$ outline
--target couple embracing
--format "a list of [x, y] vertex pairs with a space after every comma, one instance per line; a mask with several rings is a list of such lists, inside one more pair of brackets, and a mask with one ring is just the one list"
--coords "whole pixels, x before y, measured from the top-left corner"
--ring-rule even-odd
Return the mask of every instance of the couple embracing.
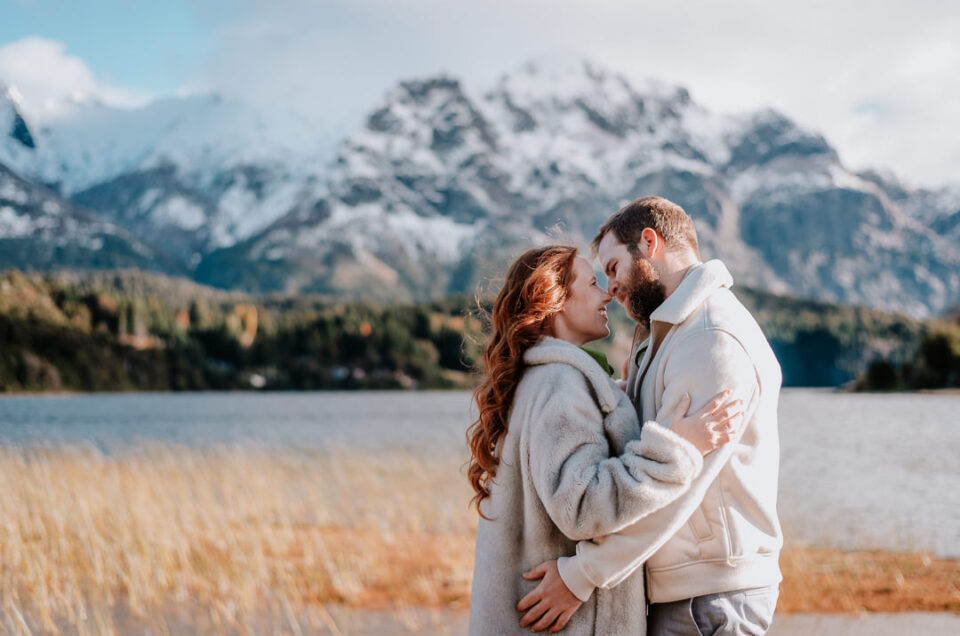
[[[470, 633], [474, 636], [522, 634], [529, 630], [599, 635], [764, 635], [773, 619], [781, 576], [777, 560], [783, 538], [776, 513], [779, 448], [776, 416], [781, 377], [779, 365], [756, 321], [730, 291], [733, 279], [721, 261], [700, 262], [694, 223], [681, 207], [661, 197], [644, 197], [617, 211], [598, 231], [591, 245], [608, 279], [607, 291], [599, 286], [591, 264], [572, 247], [556, 246], [530, 250], [513, 263], [492, 309], [492, 337], [484, 353], [485, 377], [475, 394], [478, 417], [468, 432], [472, 457], [468, 471], [480, 515], [471, 602]], [[623, 380], [613, 380], [583, 345], [608, 335], [606, 307], [615, 296], [638, 326]]]

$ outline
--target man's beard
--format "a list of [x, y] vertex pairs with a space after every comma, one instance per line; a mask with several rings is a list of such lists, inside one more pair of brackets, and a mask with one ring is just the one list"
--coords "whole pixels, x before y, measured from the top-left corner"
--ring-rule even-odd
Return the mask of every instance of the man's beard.
[[666, 290], [653, 266], [641, 257], [633, 260], [633, 268], [627, 283], [627, 297], [626, 310], [633, 320], [647, 329], [650, 330], [650, 316], [656, 308], [660, 306], [666, 298]]

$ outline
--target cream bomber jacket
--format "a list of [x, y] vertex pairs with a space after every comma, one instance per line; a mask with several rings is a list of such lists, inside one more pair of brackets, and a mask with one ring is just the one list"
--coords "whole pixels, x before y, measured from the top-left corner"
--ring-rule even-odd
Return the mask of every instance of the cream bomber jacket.
[[692, 267], [680, 285], [651, 316], [653, 336], [665, 335], [655, 355], [648, 349], [652, 338], [636, 347], [626, 388], [645, 420], [656, 420], [668, 426], [662, 419], [685, 393], [692, 395], [691, 411], [699, 409], [721, 390], [730, 389], [745, 402], [746, 422], [739, 438], [704, 457], [703, 468], [688, 491], [673, 503], [615, 534], [579, 542], [574, 556], [559, 559], [558, 568], [568, 588], [583, 601], [589, 598], [595, 588], [610, 588], [619, 584], [645, 562], [649, 602], [669, 602], [701, 595], [776, 584], [782, 579], [778, 563], [782, 534], [776, 512], [779, 451], [777, 408], [781, 377], [780, 367], [756, 321], [729, 290], [733, 280], [723, 263], [715, 260]]

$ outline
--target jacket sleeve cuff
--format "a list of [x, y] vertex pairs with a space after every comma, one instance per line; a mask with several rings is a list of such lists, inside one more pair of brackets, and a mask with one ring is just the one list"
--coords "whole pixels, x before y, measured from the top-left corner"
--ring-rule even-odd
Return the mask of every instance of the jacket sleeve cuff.
[[580, 561], [578, 556], [571, 557], [559, 557], [557, 564], [559, 573], [566, 587], [582, 602], [588, 601], [596, 586], [587, 578], [580, 565]]
[[683, 472], [689, 474], [690, 479], [699, 474], [703, 466], [703, 455], [692, 443], [655, 421], [648, 421], [643, 424], [641, 436], [641, 443], [645, 442], [652, 447], [660, 449], [666, 449], [669, 457], [674, 461], [676, 461]]

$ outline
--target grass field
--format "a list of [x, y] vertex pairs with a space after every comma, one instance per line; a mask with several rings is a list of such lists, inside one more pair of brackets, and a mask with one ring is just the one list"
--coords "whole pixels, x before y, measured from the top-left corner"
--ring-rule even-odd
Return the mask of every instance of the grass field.
[[[476, 515], [466, 506], [471, 493], [460, 471], [463, 457], [394, 452], [378, 454], [348, 450], [305, 451], [244, 446], [197, 449], [159, 444], [108, 456], [90, 447], [0, 448], [0, 629], [10, 633], [144, 633], [177, 633], [176, 625], [193, 620], [205, 631], [240, 633], [339, 633], [328, 609], [332, 606], [378, 609], [406, 606], [437, 607], [455, 611], [468, 609]], [[939, 611], [960, 612], [960, 563], [924, 555], [787, 548], [781, 560], [785, 576], [778, 612]]]

